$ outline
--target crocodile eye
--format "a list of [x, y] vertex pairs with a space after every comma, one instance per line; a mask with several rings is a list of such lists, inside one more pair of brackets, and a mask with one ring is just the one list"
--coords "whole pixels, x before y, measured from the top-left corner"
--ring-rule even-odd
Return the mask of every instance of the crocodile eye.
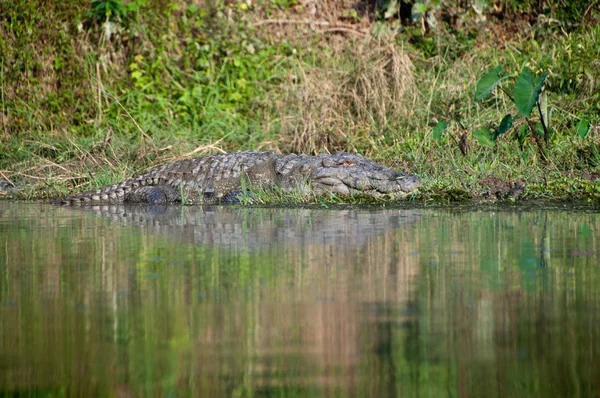
[[354, 162], [349, 160], [346, 160], [342, 162], [341, 166], [347, 167], [352, 166], [356, 165], [355, 164]]

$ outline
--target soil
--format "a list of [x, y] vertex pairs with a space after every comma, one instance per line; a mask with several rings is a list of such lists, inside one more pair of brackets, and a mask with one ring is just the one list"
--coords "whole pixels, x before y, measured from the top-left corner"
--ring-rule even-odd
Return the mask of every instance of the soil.
[[502, 200], [512, 198], [517, 198], [523, 194], [525, 187], [525, 183], [521, 181], [508, 182], [494, 176], [488, 176], [478, 181], [482, 188], [482, 189], [478, 197], [489, 200], [495, 200], [499, 199]]

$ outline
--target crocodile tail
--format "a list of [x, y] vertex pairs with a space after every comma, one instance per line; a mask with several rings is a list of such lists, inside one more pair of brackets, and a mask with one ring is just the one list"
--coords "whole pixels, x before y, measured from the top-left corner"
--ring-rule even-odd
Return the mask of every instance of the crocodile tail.
[[153, 185], [152, 179], [147, 180], [141, 177], [137, 177], [118, 183], [106, 186], [99, 189], [68, 196], [54, 201], [53, 204], [67, 206], [72, 205], [93, 204], [112, 203], [114, 204], [123, 203], [128, 192], [142, 186]]

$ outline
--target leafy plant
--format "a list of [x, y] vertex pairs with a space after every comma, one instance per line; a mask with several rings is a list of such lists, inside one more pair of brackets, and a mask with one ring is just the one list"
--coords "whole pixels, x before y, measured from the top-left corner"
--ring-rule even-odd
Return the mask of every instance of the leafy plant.
[[122, 0], [92, 0], [90, 9], [85, 13], [86, 17], [99, 22], [117, 20], [124, 16], [126, 12], [125, 7]]
[[140, 8], [146, 4], [147, 0], [133, 0], [124, 4], [122, 0], [92, 0], [90, 9], [85, 14], [86, 17], [96, 22], [115, 21], [121, 21], [125, 19], [130, 12], [138, 12]]
[[[473, 130], [473, 135], [482, 146], [492, 148], [494, 147], [499, 137], [506, 133], [521, 119], [525, 121], [520, 130], [514, 135], [519, 144], [521, 151], [528, 136], [533, 137], [542, 160], [548, 160], [546, 153], [549, 145], [550, 137], [549, 120], [550, 114], [548, 110], [547, 99], [542, 90], [548, 76], [547, 70], [537, 74], [530, 69], [526, 67], [518, 74], [506, 74], [502, 66], [498, 65], [484, 74], [477, 83], [474, 97], [476, 102], [481, 102], [488, 98], [497, 87], [514, 103], [517, 111], [516, 115], [509, 113], [505, 115], [497, 126], [493, 127], [488, 126], [479, 128]], [[434, 141], [440, 141], [443, 134], [449, 126], [449, 121], [441, 119], [435, 126], [432, 133]], [[581, 119], [576, 128], [577, 135], [582, 138], [586, 137], [590, 129], [589, 120]], [[509, 79], [516, 80], [511, 94], [500, 83]], [[460, 143], [453, 135], [452, 137], [459, 145], [462, 152], [466, 155], [466, 144], [463, 136]], [[538, 119], [537, 123], [531, 117], [534, 109], [537, 109]]]
[[[494, 88], [499, 87], [515, 105], [520, 116], [525, 120], [538, 147], [538, 150], [542, 159], [547, 160], [545, 149], [537, 129], [529, 119], [534, 108], [537, 107], [545, 145], [547, 147], [549, 144], [549, 134], [548, 124], [542, 108], [540, 98], [544, 84], [548, 75], [547, 70], [539, 74], [534, 74], [529, 68], [525, 67], [519, 75], [505, 75], [502, 66], [497, 66], [485, 74], [477, 83], [475, 94], [475, 100], [479, 102], [485, 100], [492, 92]], [[499, 136], [507, 132], [512, 126], [515, 119], [511, 114], [507, 114], [503, 118], [496, 130], [488, 135], [492, 142], [495, 142]], [[504, 80], [516, 77], [513, 94], [510, 94], [499, 84]], [[480, 130], [476, 138], [481, 142], [480, 137], [485, 136]]]

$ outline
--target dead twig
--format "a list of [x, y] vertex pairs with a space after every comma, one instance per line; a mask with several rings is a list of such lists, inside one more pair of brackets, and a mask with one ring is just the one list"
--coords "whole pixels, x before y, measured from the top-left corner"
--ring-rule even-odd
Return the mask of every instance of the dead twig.
[[333, 24], [327, 21], [315, 21], [307, 19], [301, 20], [279, 19], [268, 19], [266, 20], [262, 20], [255, 23], [254, 22], [254, 26], [259, 26], [267, 24], [303, 24], [319, 26], [334, 26], [345, 27], [351, 29], [354, 27], [352, 25], [344, 24]]
[[277, 19], [269, 19], [263, 20], [253, 23], [255, 27], [272, 24], [286, 24], [305, 25], [321, 27], [329, 27], [322, 32], [329, 33], [349, 33], [359, 35], [364, 37], [368, 35], [368, 33], [364, 31], [358, 30], [352, 25], [348, 24], [331, 23], [327, 21], [315, 21], [307, 19], [303, 20]]
[[58, 168], [68, 173], [71, 172], [66, 168], [57, 163], [53, 162], [48, 159], [42, 158], [42, 160], [48, 164], [50, 166]]
[[45, 143], [33, 140], [23, 140], [23, 143], [29, 143], [34, 144], [40, 147], [52, 150], [53, 151], [58, 152], [59, 150], [58, 148], [52, 145]]
[[6, 170], [2, 170], [1, 169], [0, 174], [4, 176], [5, 174], [3, 173], [9, 173], [13, 175], [16, 175], [32, 179], [37, 180], [44, 180], [48, 177], [44, 176], [43, 177], [31, 175], [22, 172], [10, 171]]
[[14, 185], [13, 181], [11, 181], [9, 177], [4, 173], [15, 173], [7, 170], [0, 170], [0, 179], [4, 181], [8, 181], [10, 183]]
[[357, 30], [340, 27], [333, 27], [335, 28], [331, 28], [323, 30], [322, 32], [327, 33], [349, 33], [364, 37], [368, 36], [368, 34]]
[[200, 152], [205, 152], [210, 150], [214, 150], [221, 153], [226, 153], [226, 151], [219, 147], [218, 146], [222, 139], [220, 139], [213, 144], [202, 145], [187, 153], [180, 156], [181, 157], [189, 157], [194, 155]]
[[[202, 145], [196, 148], [190, 152], [177, 156], [173, 156], [169, 158], [160, 159], [160, 163], [166, 162], [170, 162], [180, 160], [191, 157], [199, 153], [205, 153], [211, 151], [222, 153], [226, 153], [227, 152], [218, 146], [223, 139], [221, 138], [212, 144]], [[163, 148], [160, 150], [167, 150], [167, 148]]]

